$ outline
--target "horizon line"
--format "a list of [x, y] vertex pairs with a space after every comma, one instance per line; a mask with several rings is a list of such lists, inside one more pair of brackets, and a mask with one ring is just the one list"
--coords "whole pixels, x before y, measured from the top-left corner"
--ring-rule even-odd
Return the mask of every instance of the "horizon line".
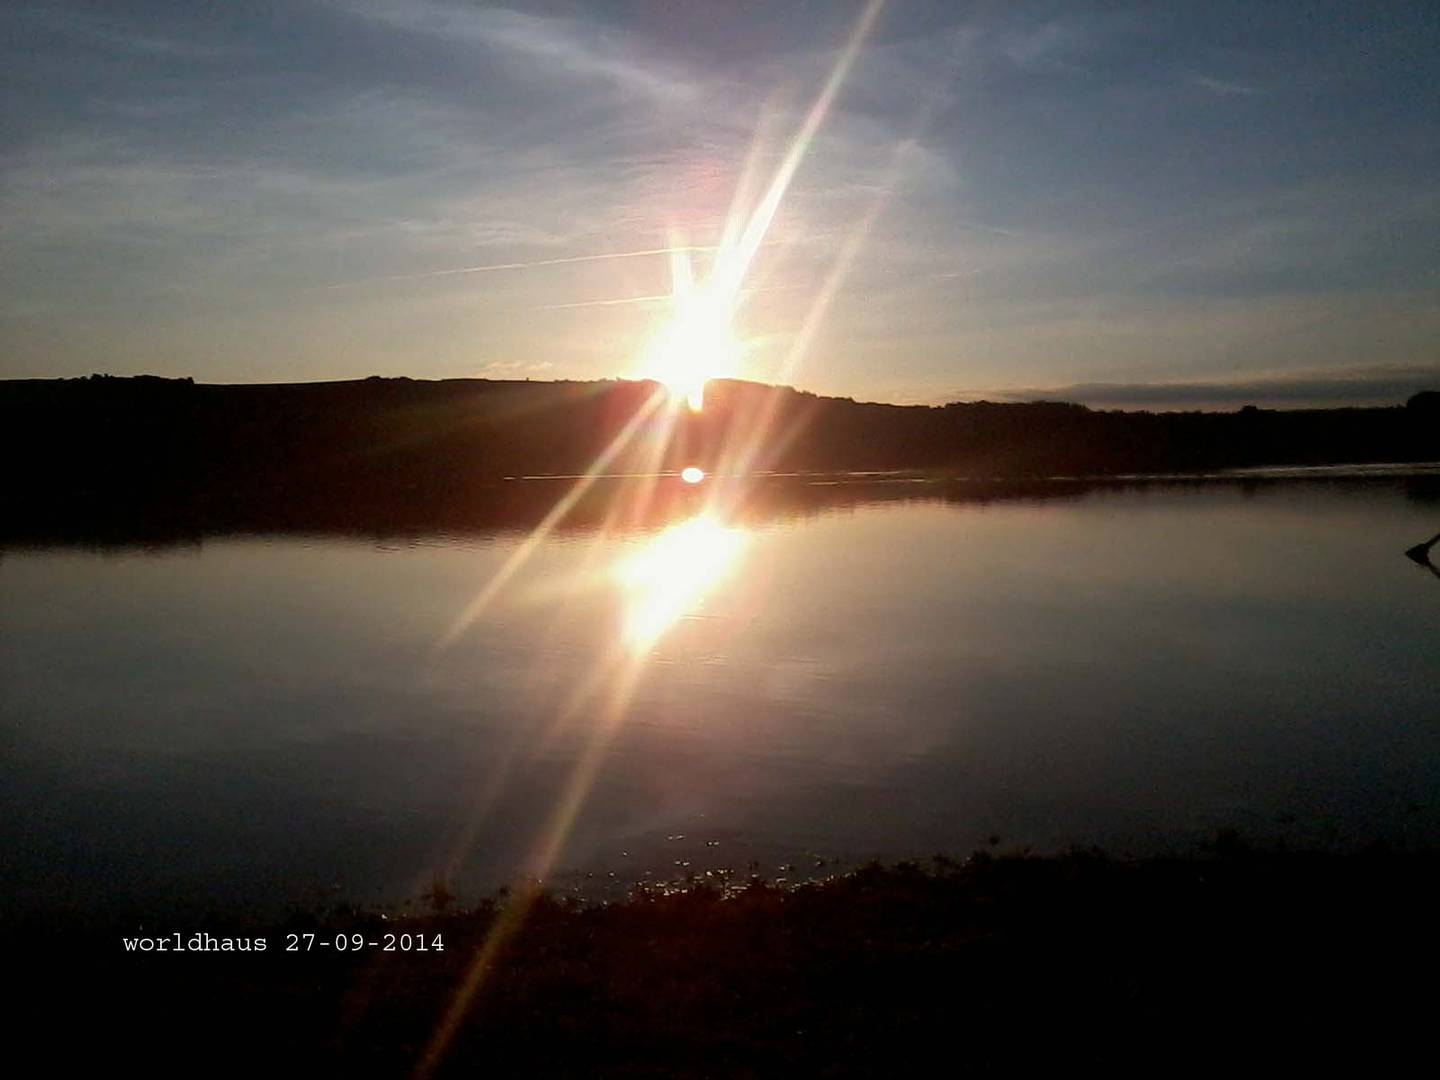
[[[788, 391], [817, 398], [896, 408], [942, 408], [952, 405], [1070, 405], [1096, 412], [1192, 412], [1233, 413], [1249, 407], [1269, 411], [1331, 411], [1341, 409], [1402, 408], [1419, 393], [1440, 393], [1440, 368], [1365, 368], [1363, 374], [1378, 382], [1416, 378], [1431, 385], [1392, 386], [1391, 393], [1365, 393], [1362, 372], [1306, 373], [1287, 378], [1225, 382], [1127, 383], [1083, 383], [1047, 388], [989, 389], [974, 392], [980, 396], [938, 396], [926, 401], [864, 399], [837, 393], [822, 393], [793, 385], [738, 377], [717, 377], [711, 383], [736, 383]], [[144, 379], [216, 387], [276, 387], [338, 385], [369, 382], [454, 383], [484, 383], [530, 385], [658, 383], [656, 379], [615, 375], [586, 378], [495, 377], [482, 374], [452, 376], [370, 375], [337, 378], [237, 381], [201, 381], [192, 376], [95, 372], [83, 375], [0, 377], [0, 383], [89, 381], [95, 379], [133, 380]], [[1360, 390], [1351, 398], [1365, 398], [1368, 403], [1340, 404], [1346, 389]], [[1288, 400], [1288, 405], [1263, 404], [1267, 401]], [[1110, 402], [1094, 402], [1110, 395]]]

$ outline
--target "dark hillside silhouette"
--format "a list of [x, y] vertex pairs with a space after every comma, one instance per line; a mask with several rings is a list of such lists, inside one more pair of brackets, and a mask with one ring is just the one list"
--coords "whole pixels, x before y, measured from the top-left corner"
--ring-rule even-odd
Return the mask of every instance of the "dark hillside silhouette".
[[[0, 436], [9, 470], [9, 512], [32, 523], [140, 515], [195, 517], [330, 512], [376, 515], [418, 507], [452, 506], [493, 500], [507, 477], [581, 474], [630, 426], [634, 434], [605, 468], [612, 473], [677, 469], [692, 463], [718, 474], [746, 465], [757, 472], [903, 470], [982, 480], [1202, 471], [1260, 465], [1309, 465], [1440, 459], [1440, 424], [1435, 423], [1435, 393], [1418, 394], [1405, 406], [1361, 409], [1163, 413], [1099, 411], [1068, 403], [959, 403], [936, 407], [862, 403], [728, 379], [711, 384], [703, 414], [681, 413], [672, 427], [655, 416], [631, 423], [659, 389], [652, 383], [381, 379], [309, 384], [211, 385], [152, 377], [0, 381]], [[747, 463], [737, 448], [760, 447]]]

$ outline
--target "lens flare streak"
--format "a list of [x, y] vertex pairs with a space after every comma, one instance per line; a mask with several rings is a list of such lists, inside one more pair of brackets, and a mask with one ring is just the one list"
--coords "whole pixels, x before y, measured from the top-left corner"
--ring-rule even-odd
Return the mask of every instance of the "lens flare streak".
[[666, 384], [675, 400], [684, 400], [694, 412], [702, 409], [705, 384], [711, 379], [735, 374], [741, 350], [732, 328], [738, 302], [755, 257], [808, 150], [830, 110], [870, 30], [883, 7], [885, 0], [870, 0], [844, 48], [760, 200], [740, 229], [735, 206], [705, 285], [697, 285], [690, 256], [695, 247], [672, 241], [672, 313], [648, 345], [640, 373]]
[[[745, 544], [744, 532], [726, 525], [723, 487], [711, 492], [706, 511], [657, 535], [647, 546], [612, 570], [623, 592], [624, 613], [620, 647], [604, 650], [553, 722], [552, 734], [567, 722], [587, 714], [586, 743], [525, 862], [525, 877], [477, 950], [420, 1057], [413, 1075], [429, 1078], [442, 1061], [455, 1034], [538, 895], [538, 884], [560, 857], [601, 768], [608, 746], [624, 719], [649, 652], [674, 623], [698, 606], [732, 569]], [[437, 645], [452, 648], [610, 465], [631, 445], [653, 417], [671, 426], [679, 421], [678, 402], [700, 410], [707, 380], [732, 370], [741, 351], [732, 331], [735, 310], [755, 256], [804, 157], [830, 109], [885, 1], [870, 0], [757, 206], [740, 227], [739, 196], [706, 282], [697, 284], [690, 256], [695, 249], [673, 234], [666, 252], [671, 258], [672, 289], [670, 318], [653, 338], [645, 359], [669, 391], [652, 396], [456, 619]], [[817, 321], [864, 234], [861, 228], [808, 320]], [[642, 481], [636, 501], [649, 500], [660, 478]], [[597, 544], [601, 543], [623, 510], [612, 506]], [[658, 465], [666, 448], [659, 442], [648, 448], [651, 462]], [[449, 272], [476, 273], [503, 267], [471, 267]], [[703, 478], [687, 470], [684, 479], [691, 484]], [[747, 444], [744, 456], [752, 459], [758, 448]], [[648, 251], [620, 255], [626, 258], [659, 253]], [[480, 804], [492, 805], [492, 792]]]

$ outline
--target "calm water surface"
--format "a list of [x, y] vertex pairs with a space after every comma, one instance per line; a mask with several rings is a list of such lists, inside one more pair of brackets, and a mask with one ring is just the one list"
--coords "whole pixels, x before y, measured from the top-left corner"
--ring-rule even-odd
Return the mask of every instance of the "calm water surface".
[[334, 535], [219, 538], [151, 549], [9, 548], [0, 560], [4, 772], [0, 824], [9, 905], [61, 907], [310, 903], [330, 895], [395, 904], [441, 877], [469, 895], [528, 873], [593, 893], [710, 870], [800, 877], [866, 858], [962, 854], [998, 839], [1001, 849], [1098, 844], [1121, 853], [1192, 849], [1221, 828], [1315, 847], [1440, 841], [1440, 579], [1399, 554], [1440, 527], [1440, 502], [1401, 478], [1364, 481], [1140, 486], [989, 503], [839, 494], [810, 511], [680, 516], [663, 528], [562, 531], [528, 547], [524, 531], [379, 540]]

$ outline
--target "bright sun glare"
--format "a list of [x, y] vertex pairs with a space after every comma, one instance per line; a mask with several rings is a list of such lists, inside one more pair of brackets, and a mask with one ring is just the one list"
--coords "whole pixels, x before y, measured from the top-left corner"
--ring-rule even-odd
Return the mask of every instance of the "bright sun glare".
[[660, 327], [649, 344], [642, 367], [644, 376], [663, 383], [675, 401], [684, 400], [694, 412], [703, 408], [705, 386], [709, 379], [729, 376], [735, 373], [739, 350], [732, 328], [733, 305], [709, 288], [693, 290], [689, 285], [688, 252], [685, 272], [677, 272], [670, 316]]

